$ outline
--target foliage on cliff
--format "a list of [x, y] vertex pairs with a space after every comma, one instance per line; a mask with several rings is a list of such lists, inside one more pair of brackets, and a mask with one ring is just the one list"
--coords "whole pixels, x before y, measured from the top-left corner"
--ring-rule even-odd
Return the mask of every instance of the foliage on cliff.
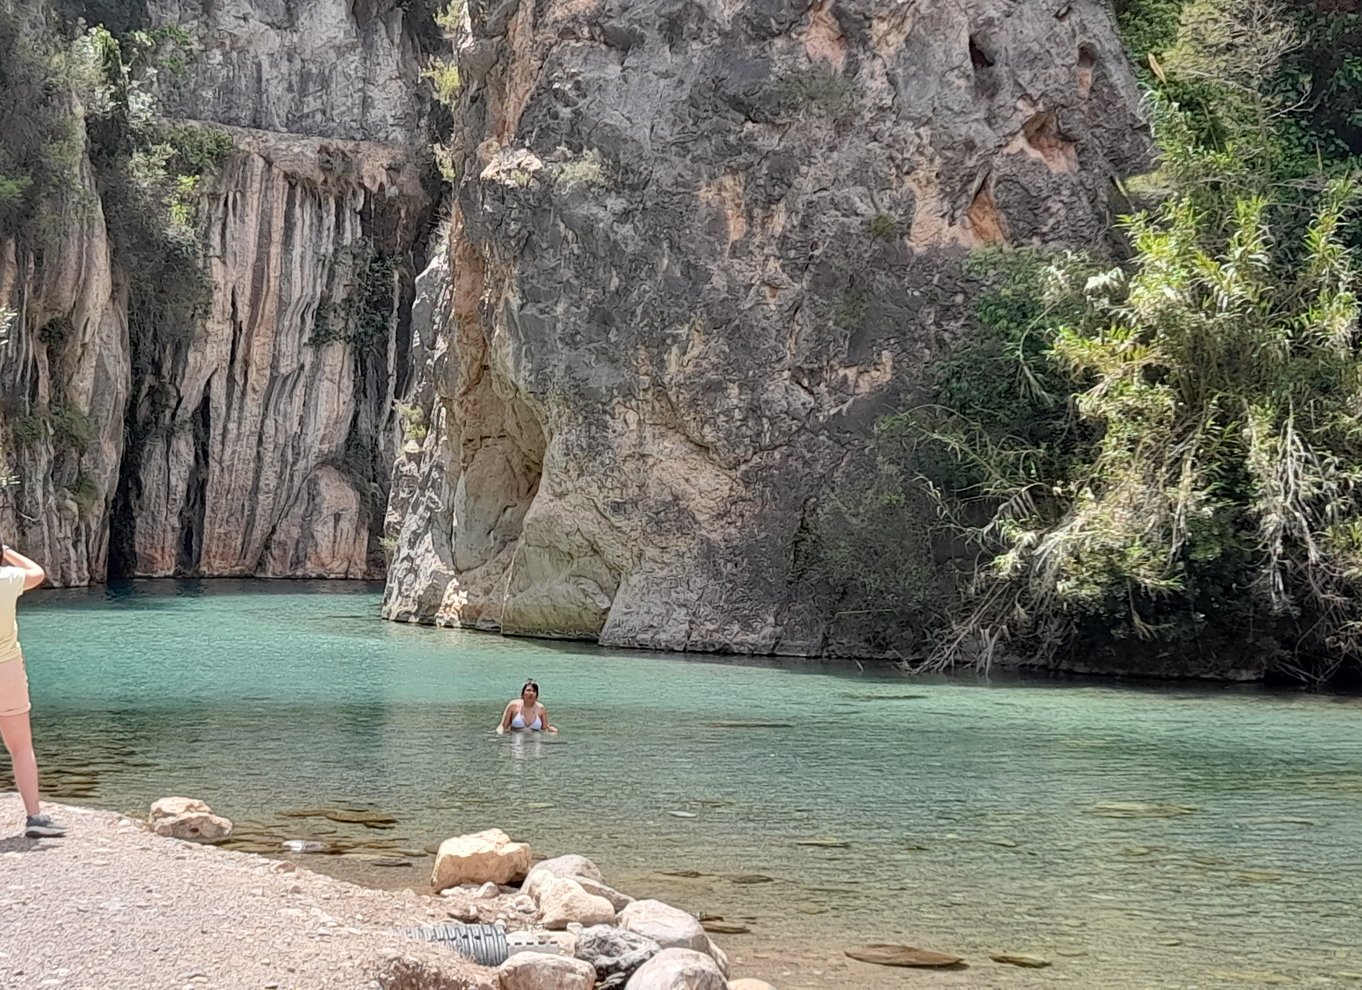
[[[1149, 1], [1124, 5], [1123, 24], [1149, 70], [1150, 108], [1161, 153], [1159, 170], [1128, 185], [1138, 211], [1118, 222], [1130, 255], [1117, 265], [1080, 254], [1001, 253], [974, 259], [987, 273], [978, 305], [980, 340], [939, 368], [939, 403], [882, 422], [880, 456], [891, 463], [911, 464], [936, 497], [946, 531], [968, 550], [954, 615], [919, 661], [928, 666], [991, 662], [1000, 652], [1045, 660], [1081, 652], [1198, 657], [1215, 652], [1315, 681], [1362, 673], [1362, 363], [1358, 334], [1362, 271], [1355, 176], [1361, 79], [1350, 59], [1324, 52], [1340, 25], [1325, 30], [1302, 10], [1262, 0], [1239, 3]], [[1313, 70], [1308, 83], [1294, 76], [1303, 65]]]
[[[156, 74], [180, 70], [193, 45], [189, 36], [174, 27], [128, 31], [118, 38], [103, 26], [63, 25], [35, 13], [26, 18], [0, 12], [0, 140], [0, 232], [15, 237], [21, 251], [40, 252], [74, 219], [102, 209], [131, 288], [131, 315], [135, 330], [150, 326], [186, 333], [206, 295], [195, 227], [198, 183], [203, 175], [219, 167], [233, 146], [224, 133], [186, 125], [170, 125], [157, 120], [149, 83]], [[94, 194], [81, 172], [87, 159], [94, 170]]]

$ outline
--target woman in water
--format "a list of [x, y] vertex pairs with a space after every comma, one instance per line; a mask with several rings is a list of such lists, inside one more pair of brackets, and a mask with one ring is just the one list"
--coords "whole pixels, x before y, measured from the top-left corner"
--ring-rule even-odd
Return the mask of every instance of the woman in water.
[[38, 774], [31, 736], [29, 691], [24, 662], [18, 638], [16, 612], [18, 597], [44, 582], [45, 572], [41, 566], [9, 547], [0, 545], [0, 736], [11, 757], [14, 777], [27, 814], [25, 835], [30, 838], [61, 838], [66, 831], [46, 815], [40, 813]]
[[504, 711], [501, 721], [496, 730], [498, 734], [504, 733], [507, 729], [537, 731], [555, 733], [559, 730], [550, 724], [546, 709], [538, 700], [539, 690], [537, 683], [533, 680], [528, 680], [522, 689], [520, 698], [509, 702]]

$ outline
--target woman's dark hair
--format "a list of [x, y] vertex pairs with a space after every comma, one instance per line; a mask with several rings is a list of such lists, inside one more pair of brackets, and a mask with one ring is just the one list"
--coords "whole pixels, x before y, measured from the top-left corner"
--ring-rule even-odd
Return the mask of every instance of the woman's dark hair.
[[526, 689], [534, 688], [537, 696], [540, 692], [539, 686], [535, 680], [531, 679], [526, 681], [520, 693], [522, 699]]

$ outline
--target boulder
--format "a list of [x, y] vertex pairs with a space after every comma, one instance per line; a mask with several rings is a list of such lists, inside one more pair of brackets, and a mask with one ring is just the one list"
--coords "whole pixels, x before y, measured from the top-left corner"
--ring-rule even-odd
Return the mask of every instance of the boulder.
[[725, 952], [711, 939], [707, 939], [707, 952], [715, 961], [723, 975], [727, 978], [730, 973], [729, 961]]
[[614, 923], [616, 911], [610, 901], [588, 893], [576, 879], [551, 877], [548, 882], [540, 885], [539, 904], [543, 926], [551, 930], [565, 930], [570, 923], [576, 923], [586, 926]]
[[534, 952], [523, 952], [513, 955], [497, 969], [501, 990], [592, 990], [596, 982], [595, 970], [588, 964], [577, 959]]
[[710, 941], [699, 921], [687, 913], [657, 900], [638, 900], [629, 904], [620, 912], [617, 923], [623, 929], [642, 935], [658, 943], [662, 949], [675, 948], [684, 948], [707, 954]]
[[617, 912], [622, 910], [635, 899], [603, 883], [583, 876], [575, 876], [571, 878], [576, 880], [588, 893], [605, 899], [610, 902]]
[[229, 837], [232, 830], [231, 820], [214, 814], [207, 804], [199, 800], [180, 797], [167, 797], [154, 802], [150, 809], [147, 823], [156, 834], [185, 840], [212, 841]]
[[486, 883], [504, 884], [524, 877], [529, 869], [532, 852], [528, 844], [511, 841], [504, 831], [495, 828], [476, 833], [448, 839], [440, 844], [432, 874], [431, 887], [437, 892], [465, 883], [479, 885]]
[[538, 886], [552, 877], [570, 877], [602, 882], [602, 875], [599, 869], [590, 859], [577, 855], [565, 855], [544, 860], [534, 864], [529, 870], [521, 889], [525, 893], [538, 900]]
[[480, 979], [470, 980], [467, 961], [450, 952], [447, 959], [441, 959], [437, 956], [392, 955], [385, 959], [369, 985], [377, 990], [497, 990], [496, 984]]
[[635, 972], [626, 985], [626, 990], [728, 990], [728, 984], [717, 964], [708, 954], [680, 948], [669, 948], [662, 951], [647, 961]]
[[657, 942], [645, 936], [619, 928], [601, 925], [582, 929], [577, 935], [574, 956], [591, 964], [602, 982], [617, 976], [627, 978], [645, 962], [662, 950]]

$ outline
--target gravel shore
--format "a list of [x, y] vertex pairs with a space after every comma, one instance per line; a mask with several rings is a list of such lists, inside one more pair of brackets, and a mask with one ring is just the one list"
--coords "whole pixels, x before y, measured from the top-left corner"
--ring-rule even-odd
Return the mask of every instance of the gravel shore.
[[445, 950], [396, 935], [400, 928], [447, 921], [440, 902], [414, 893], [369, 890], [283, 863], [157, 836], [116, 813], [44, 803], [44, 807], [71, 828], [64, 840], [29, 840], [22, 836], [23, 809], [16, 794], [0, 796], [0, 986], [6, 990], [204, 990], [413, 990], [420, 985], [449, 990], [496, 987], [495, 975]]

